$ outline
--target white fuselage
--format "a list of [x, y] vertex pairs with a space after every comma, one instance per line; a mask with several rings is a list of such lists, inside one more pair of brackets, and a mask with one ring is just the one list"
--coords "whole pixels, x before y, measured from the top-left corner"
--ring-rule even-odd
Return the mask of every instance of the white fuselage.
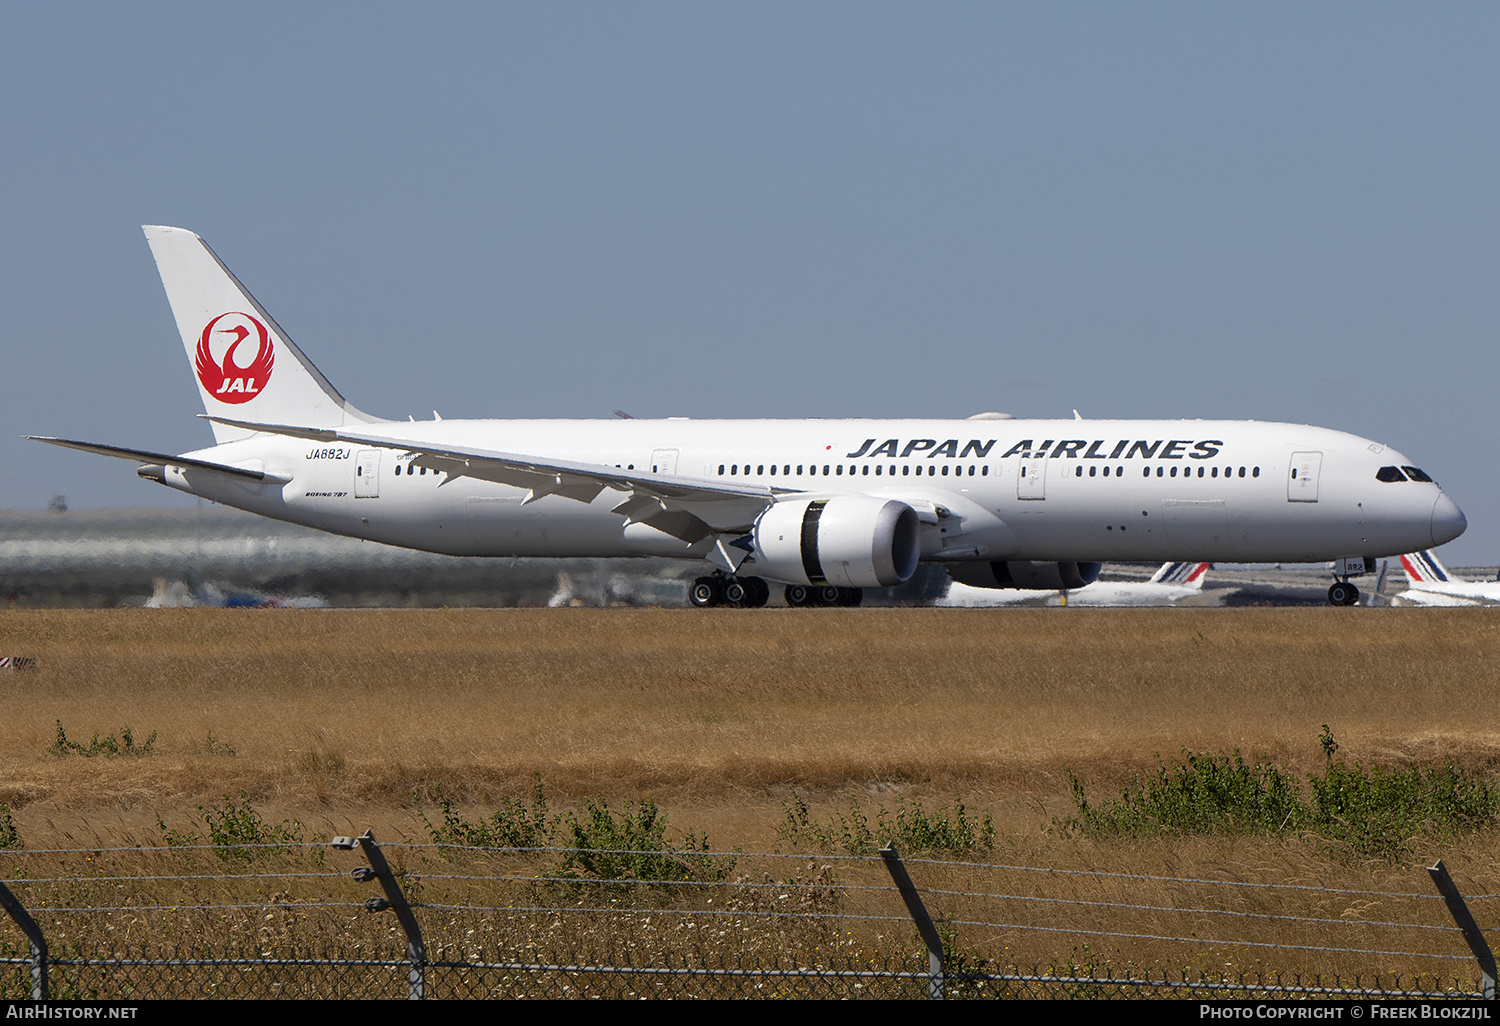
[[[773, 421], [555, 420], [382, 422], [361, 427], [364, 435], [512, 452], [721, 484], [759, 485], [817, 498], [853, 494], [892, 498], [942, 515], [925, 517], [920, 531], [923, 561], [1020, 560], [1309, 562], [1356, 556], [1380, 557], [1434, 547], [1463, 532], [1463, 515], [1434, 482], [1377, 480], [1379, 468], [1411, 464], [1398, 452], [1347, 433], [1291, 424], [1217, 421], [829, 420]], [[625, 496], [607, 488], [589, 503], [553, 494], [526, 503], [527, 489], [416, 467], [408, 450], [257, 435], [187, 455], [264, 471], [282, 481], [253, 482], [207, 471], [167, 467], [162, 480], [172, 487], [266, 516], [389, 544], [456, 555], [590, 557], [690, 554], [682, 543], [653, 531], [626, 530], [626, 517], [612, 511]]]

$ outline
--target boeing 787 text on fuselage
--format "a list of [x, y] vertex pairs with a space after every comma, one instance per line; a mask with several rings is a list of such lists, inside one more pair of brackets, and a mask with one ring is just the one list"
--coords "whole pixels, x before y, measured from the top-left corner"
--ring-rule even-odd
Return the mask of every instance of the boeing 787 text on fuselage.
[[179, 228], [147, 226], [148, 236], [217, 444], [176, 456], [56, 437], [38, 440], [139, 462], [139, 475], [187, 493], [273, 518], [382, 543], [456, 555], [578, 557], [658, 556], [708, 561], [690, 593], [695, 605], [761, 606], [778, 583], [791, 606], [855, 604], [862, 588], [899, 585], [922, 563], [939, 563], [960, 583], [989, 588], [1078, 589], [1096, 578], [1102, 561], [1336, 562], [1330, 602], [1352, 605], [1359, 593], [1350, 580], [1381, 557], [1436, 547], [1462, 534], [1467, 522], [1456, 504], [1409, 459], [1381, 444], [1342, 432], [1293, 424], [1215, 421], [1030, 421], [989, 414], [965, 420], [458, 420], [390, 421], [364, 413], [347, 402], [196, 234]]

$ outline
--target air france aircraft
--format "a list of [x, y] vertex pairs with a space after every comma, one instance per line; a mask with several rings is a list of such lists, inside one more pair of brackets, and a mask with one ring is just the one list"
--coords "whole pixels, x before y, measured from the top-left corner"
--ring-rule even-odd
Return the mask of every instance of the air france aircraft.
[[1482, 605], [1500, 602], [1500, 582], [1482, 582], [1466, 581], [1453, 575], [1433, 552], [1426, 550], [1400, 556], [1409, 583], [1408, 590], [1393, 597], [1393, 602], [1404, 605], [1450, 606], [1465, 605]]
[[763, 606], [774, 582], [793, 606], [858, 604], [862, 589], [904, 583], [922, 562], [942, 564], [955, 582], [993, 589], [1078, 589], [1095, 580], [1104, 561], [1336, 562], [1330, 602], [1351, 605], [1359, 596], [1350, 578], [1372, 569], [1376, 558], [1437, 546], [1459, 536], [1467, 524], [1457, 505], [1407, 458], [1379, 443], [1334, 430], [1290, 424], [1216, 421], [1027, 421], [989, 413], [965, 420], [462, 420], [392, 421], [364, 413], [344, 398], [196, 234], [178, 227], [145, 227], [216, 444], [180, 456], [52, 437], [37, 440], [138, 462], [141, 477], [215, 502], [334, 533], [427, 551], [470, 556], [677, 557], [711, 563], [690, 590], [694, 605]]
[[[1046, 605], [1110, 607], [1121, 606], [1166, 606], [1185, 599], [1202, 596], [1204, 577], [1212, 564], [1205, 562], [1169, 562], [1162, 565], [1148, 580], [1141, 582], [1098, 582], [1075, 594], [1064, 591], [1045, 600]], [[1005, 604], [1009, 593], [974, 587], [954, 582], [937, 605], [955, 607], [981, 607]]]

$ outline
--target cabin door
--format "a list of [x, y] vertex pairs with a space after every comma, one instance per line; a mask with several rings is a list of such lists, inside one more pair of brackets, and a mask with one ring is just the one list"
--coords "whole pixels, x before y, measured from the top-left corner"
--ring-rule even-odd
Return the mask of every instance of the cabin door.
[[1297, 452], [1292, 454], [1288, 479], [1288, 501], [1297, 502], [1318, 502], [1319, 481], [1322, 452], [1312, 452]]
[[355, 486], [355, 498], [378, 498], [380, 450], [371, 450], [361, 450], [357, 451]]
[[1030, 458], [1017, 456], [1017, 498], [1024, 500], [1045, 500], [1045, 481], [1047, 462], [1046, 456]]
[[651, 459], [651, 469], [653, 473], [671, 476], [675, 476], [679, 449], [658, 449], [653, 451]]

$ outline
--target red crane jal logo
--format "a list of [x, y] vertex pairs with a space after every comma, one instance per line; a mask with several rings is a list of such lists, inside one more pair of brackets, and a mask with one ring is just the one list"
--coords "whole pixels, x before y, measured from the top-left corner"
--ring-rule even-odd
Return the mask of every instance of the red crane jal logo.
[[[219, 314], [204, 327], [196, 350], [195, 365], [197, 376], [204, 389], [218, 401], [230, 404], [242, 404], [256, 397], [265, 388], [272, 371], [274, 359], [273, 346], [266, 326], [256, 318], [241, 312]], [[253, 338], [256, 342], [253, 348], [246, 344]]]

